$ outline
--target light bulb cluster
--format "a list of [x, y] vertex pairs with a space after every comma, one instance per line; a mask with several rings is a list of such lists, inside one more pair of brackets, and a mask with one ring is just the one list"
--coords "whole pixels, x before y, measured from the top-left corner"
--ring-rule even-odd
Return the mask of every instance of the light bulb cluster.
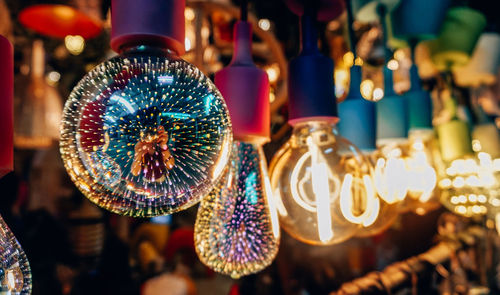
[[473, 216], [484, 215], [488, 213], [488, 209], [498, 207], [498, 190], [500, 186], [498, 175], [500, 172], [500, 159], [492, 159], [490, 155], [484, 152], [478, 152], [477, 158], [471, 157], [464, 159], [459, 159], [452, 161], [445, 171], [445, 175], [439, 182], [439, 186], [443, 191], [441, 196], [444, 204], [454, 212], [468, 217]]
[[[196, 251], [201, 261], [216, 271], [236, 278], [260, 271], [271, 263], [278, 251], [280, 226], [298, 240], [315, 245], [328, 245], [342, 242], [355, 236], [364, 237], [377, 234], [389, 227], [401, 211], [412, 210], [419, 214], [425, 214], [440, 190], [442, 201], [456, 213], [468, 216], [486, 214], [488, 203], [500, 208], [500, 196], [493, 198], [484, 190], [499, 187], [500, 161], [483, 152], [478, 153], [478, 159], [455, 159], [438, 171], [433, 133], [415, 133], [409, 138], [404, 116], [406, 108], [402, 97], [393, 92], [392, 72], [386, 68], [386, 90], [373, 94], [384, 103], [385, 110], [399, 110], [399, 116], [394, 116], [383, 122], [390, 131], [379, 139], [377, 149], [364, 155], [356, 146], [340, 135], [335, 124], [337, 118], [332, 81], [333, 63], [318, 52], [313, 16], [305, 13], [302, 24], [303, 38], [303, 52], [291, 63], [290, 86], [300, 91], [290, 91], [290, 122], [293, 126], [293, 134], [272, 159], [269, 177], [261, 145], [268, 139], [268, 120], [258, 112], [269, 112], [269, 77], [255, 68], [251, 59], [251, 26], [247, 21], [238, 22], [235, 37], [235, 55], [230, 65], [217, 74], [221, 82], [217, 85], [226, 98], [235, 124], [233, 130], [225, 102], [217, 87], [198, 69], [178, 57], [170, 49], [139, 45], [127, 47], [120, 55], [96, 67], [76, 86], [66, 103], [61, 131], [61, 154], [69, 174], [82, 192], [96, 204], [119, 214], [142, 217], [169, 214], [185, 209], [201, 201], [195, 226]], [[398, 66], [397, 60], [391, 60], [387, 66], [394, 71]], [[255, 85], [250, 85], [243, 73], [252, 77]], [[402, 121], [401, 126], [391, 126], [391, 120]], [[247, 106], [255, 118], [246, 118]], [[390, 137], [391, 131], [403, 135]], [[293, 81], [311, 85], [303, 87]], [[250, 91], [255, 97], [245, 97]], [[252, 98], [257, 102], [247, 104]]]

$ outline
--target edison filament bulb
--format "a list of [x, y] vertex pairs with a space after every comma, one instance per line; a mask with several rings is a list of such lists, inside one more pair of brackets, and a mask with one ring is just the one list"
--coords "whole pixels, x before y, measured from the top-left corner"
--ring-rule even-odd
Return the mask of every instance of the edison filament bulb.
[[267, 172], [267, 167], [262, 148], [257, 144], [234, 141], [232, 156], [225, 175], [211, 193], [201, 202], [195, 226], [195, 242], [197, 254], [202, 262], [217, 272], [236, 278], [257, 272], [268, 266], [273, 260], [277, 253], [279, 244], [279, 228], [278, 219]]
[[221, 175], [229, 158], [232, 138], [230, 121], [224, 100], [214, 84], [197, 68], [176, 56], [174, 52], [167, 49], [139, 45], [123, 50], [120, 56], [111, 59], [99, 65], [86, 75], [72, 91], [65, 105], [61, 130], [60, 150], [67, 171], [80, 190], [94, 203], [113, 212], [130, 216], [154, 216], [172, 213], [192, 206], [209, 193]]
[[375, 163], [374, 166], [374, 180], [376, 189], [380, 197], [386, 202], [390, 204], [398, 203], [404, 200], [408, 191], [408, 182], [405, 165], [405, 159], [407, 152], [407, 148], [406, 144], [397, 142], [390, 142], [379, 147], [378, 151], [372, 154], [371, 157]]
[[[360, 90], [361, 80], [361, 66], [353, 66], [351, 69], [350, 88], [349, 93], [345, 100], [339, 106], [339, 133], [355, 144], [370, 160], [375, 159], [375, 164], [379, 153], [376, 149], [376, 122], [375, 103], [364, 99], [361, 94]], [[357, 236], [369, 236], [377, 234], [390, 226], [398, 215], [399, 211], [399, 202], [388, 202], [383, 198], [378, 195], [374, 180], [375, 172], [371, 166], [368, 172], [362, 176], [362, 181], [357, 180], [357, 186], [366, 190], [366, 197], [360, 207], [367, 209], [362, 214], [353, 219], [348, 210], [343, 210], [343, 215], [347, 217], [351, 222], [361, 224], [362, 228], [358, 231]], [[379, 176], [378, 181], [385, 181], [385, 179], [381, 179], [385, 162], [380, 164], [385, 158], [379, 162], [378, 172]], [[379, 190], [381, 185], [379, 182]]]
[[375, 191], [369, 176], [371, 166], [358, 149], [345, 139], [336, 135], [335, 127], [331, 123], [319, 121], [296, 123], [290, 139], [278, 152], [271, 162], [270, 172], [271, 182], [280, 219], [280, 225], [292, 236], [306, 243], [321, 245], [333, 244], [341, 242], [355, 235], [361, 224], [369, 225], [378, 214], [377, 209], [379, 203], [374, 199]]
[[367, 209], [378, 213], [373, 216], [372, 222], [368, 224], [363, 224], [363, 226], [356, 235], [358, 237], [369, 237], [381, 233], [392, 225], [400, 214], [401, 200], [406, 193], [404, 178], [402, 161], [401, 157], [402, 153], [401, 146], [386, 146], [383, 148], [367, 154], [371, 163], [374, 163], [374, 167], [370, 175], [373, 183], [374, 197], [376, 201], [375, 206], [368, 206]]
[[438, 180], [438, 176], [434, 166], [434, 160], [439, 152], [435, 146], [433, 131], [428, 132], [416, 132], [410, 133], [409, 140], [409, 147], [408, 156], [405, 160], [405, 164], [408, 183], [408, 192], [403, 204], [403, 207], [416, 213], [422, 215], [430, 211], [439, 207], [439, 200], [436, 199], [439, 194], [439, 189], [437, 185]]
[[31, 294], [32, 284], [30, 268], [29, 263], [25, 254], [19, 243], [2, 218], [0, 216], [0, 294], [7, 294], [26, 295]]

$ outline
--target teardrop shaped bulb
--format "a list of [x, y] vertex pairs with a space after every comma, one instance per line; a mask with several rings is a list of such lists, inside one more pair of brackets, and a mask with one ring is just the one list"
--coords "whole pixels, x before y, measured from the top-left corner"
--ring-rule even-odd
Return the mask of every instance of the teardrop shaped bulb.
[[233, 145], [233, 150], [228, 171], [215, 188], [201, 203], [197, 217], [194, 236], [197, 254], [202, 262], [216, 271], [237, 278], [260, 271], [269, 265], [277, 254], [279, 243], [279, 228], [277, 212], [274, 205], [264, 156], [261, 147], [255, 144], [235, 141]]
[[0, 215], [0, 294], [31, 294], [32, 284], [30, 267], [26, 256], [18, 241], [8, 227]]

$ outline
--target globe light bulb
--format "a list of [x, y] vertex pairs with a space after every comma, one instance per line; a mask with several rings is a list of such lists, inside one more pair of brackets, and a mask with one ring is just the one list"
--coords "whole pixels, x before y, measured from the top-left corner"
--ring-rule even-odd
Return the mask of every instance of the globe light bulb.
[[[306, 243], [321, 245], [333, 244], [341, 242], [355, 235], [362, 223], [368, 224], [372, 222], [368, 217], [377, 216], [377, 203], [373, 200], [374, 190], [369, 177], [371, 166], [369, 162], [358, 149], [345, 139], [337, 135], [333, 124], [320, 121], [314, 121], [296, 124], [290, 139], [277, 153], [271, 162], [270, 171], [271, 182], [276, 200], [276, 204], [280, 218], [280, 225], [292, 236]], [[367, 208], [374, 212], [366, 212]]]
[[[339, 114], [340, 120], [338, 128], [340, 134], [344, 136], [358, 147], [368, 158], [372, 163], [376, 163], [380, 152], [376, 150], [376, 116], [375, 103], [364, 99], [360, 91], [361, 79], [361, 66], [353, 66], [350, 70], [350, 87], [349, 92], [346, 98], [339, 106]], [[352, 210], [346, 210], [345, 202], [341, 202], [341, 207], [343, 215], [350, 221], [357, 224], [361, 224], [362, 228], [357, 232], [356, 236], [366, 237], [377, 234], [389, 227], [395, 220], [399, 213], [399, 202], [388, 202], [377, 193], [377, 189], [374, 180], [374, 170], [371, 166], [366, 174], [362, 175], [362, 179], [358, 179], [354, 184], [361, 189], [366, 191], [366, 198], [360, 203], [363, 213], [357, 216], [353, 216]], [[381, 186], [388, 187], [384, 183], [387, 179], [383, 173], [385, 162], [385, 158], [381, 158], [384, 163], [379, 163], [378, 174], [378, 190], [382, 189]]]
[[[154, 0], [147, 0], [152, 3], [139, 6], [135, 1], [113, 1], [113, 29], [112, 48], [118, 48], [120, 55], [100, 64], [85, 76], [72, 91], [64, 107], [60, 145], [61, 155], [68, 173], [77, 186], [92, 202], [115, 213], [132, 216], [152, 216], [168, 214], [191, 207], [209, 193], [220, 177], [229, 158], [232, 139], [230, 121], [224, 100], [214, 84], [200, 70], [177, 56], [176, 51], [146, 42], [141, 37], [127, 31], [134, 25], [141, 26], [140, 18], [151, 17], [163, 22], [164, 15], [154, 10], [142, 8], [149, 6], [174, 5], [175, 11], [183, 15], [183, 1], [173, 3]], [[162, 45], [172, 39], [162, 36], [156, 36]], [[140, 17], [130, 25], [129, 14]]]
[[236, 141], [233, 144], [233, 150], [227, 173], [219, 182], [212, 192], [201, 202], [195, 226], [195, 233], [194, 237], [197, 253], [201, 261], [215, 271], [237, 278], [257, 272], [268, 266], [273, 260], [277, 253], [279, 244], [279, 229], [278, 218], [267, 173], [267, 167], [261, 145]]
[[356, 236], [367, 237], [380, 233], [393, 224], [399, 214], [401, 204], [406, 196], [408, 189], [407, 177], [404, 160], [407, 154], [407, 134], [408, 130], [407, 109], [407, 105], [405, 100], [394, 92], [393, 81], [393, 71], [385, 66], [383, 70], [384, 78], [384, 97], [376, 103], [376, 141], [377, 149], [369, 153], [370, 159], [374, 165], [373, 179], [375, 188], [378, 195], [380, 204], [379, 217], [371, 226], [363, 228]]
[[[410, 90], [403, 95], [408, 102], [409, 132], [408, 154], [405, 160], [405, 166], [407, 171], [408, 193], [402, 205], [402, 211], [406, 211], [410, 210], [420, 215], [424, 214], [439, 207], [439, 202], [438, 197], [440, 194], [437, 184], [438, 179], [435, 167], [435, 158], [440, 157], [432, 124], [432, 99], [429, 92], [422, 87], [418, 69], [414, 61], [409, 71], [411, 86]], [[416, 44], [412, 42], [411, 46], [413, 60]]]
[[29, 263], [23, 250], [20, 245], [0, 215], [0, 294], [31, 294], [32, 283]]
[[265, 71], [256, 67], [252, 60], [251, 49], [251, 24], [244, 20], [236, 23], [234, 29], [234, 52], [232, 61], [229, 65], [215, 74], [215, 82], [226, 100], [233, 124], [233, 133], [234, 139], [230, 161], [224, 176], [208, 197], [201, 201], [196, 221], [194, 239], [198, 256], [203, 263], [215, 271], [237, 278], [260, 271], [271, 264], [278, 251], [280, 233], [277, 214], [267, 171], [267, 164], [262, 149], [262, 144], [269, 141], [270, 128], [269, 79]]
[[408, 183], [404, 160], [408, 153], [408, 104], [405, 98], [395, 93], [393, 85], [393, 71], [384, 66], [383, 71], [385, 88], [384, 86], [385, 97], [376, 103], [377, 117], [377, 144], [378, 152], [374, 153], [372, 158], [375, 163], [375, 171], [374, 178], [377, 191], [382, 198], [390, 204], [403, 201], [406, 196], [408, 188]]

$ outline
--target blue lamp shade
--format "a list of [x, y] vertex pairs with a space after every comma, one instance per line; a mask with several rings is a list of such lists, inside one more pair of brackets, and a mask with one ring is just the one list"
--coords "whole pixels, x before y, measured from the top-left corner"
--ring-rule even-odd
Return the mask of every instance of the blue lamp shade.
[[332, 78], [334, 71], [333, 60], [320, 54], [319, 51], [307, 52], [303, 51], [299, 56], [291, 60], [289, 66], [288, 88], [289, 98], [289, 123], [293, 125], [298, 122], [316, 120], [329, 120], [333, 122], [337, 122], [337, 109], [335, 91]]
[[[414, 38], [421, 40], [435, 38], [438, 34], [445, 17], [447, 9], [452, 1], [448, 0], [405, 0], [400, 2], [398, 6], [391, 12], [392, 19], [394, 37], [405, 39]], [[422, 16], [425, 16], [425, 20], [423, 20]]]
[[340, 120], [338, 124], [339, 134], [349, 140], [363, 152], [370, 152], [376, 150], [376, 126], [375, 103], [367, 100], [363, 98], [360, 92], [361, 72], [361, 67], [355, 65], [350, 69], [351, 75], [350, 89], [346, 98], [338, 107], [338, 111]]
[[384, 72], [385, 97], [376, 103], [376, 114], [377, 120], [376, 124], [377, 132], [377, 144], [383, 145], [389, 142], [395, 142], [406, 141], [408, 136], [408, 101], [401, 96], [396, 94], [393, 89], [392, 75], [392, 71], [385, 67]]
[[418, 69], [416, 65], [412, 65], [410, 69], [410, 73], [411, 87], [409, 91], [404, 94], [404, 96], [408, 103], [409, 125], [409, 132], [415, 131], [432, 130], [432, 100], [429, 92], [422, 89], [419, 76], [418, 75]]

